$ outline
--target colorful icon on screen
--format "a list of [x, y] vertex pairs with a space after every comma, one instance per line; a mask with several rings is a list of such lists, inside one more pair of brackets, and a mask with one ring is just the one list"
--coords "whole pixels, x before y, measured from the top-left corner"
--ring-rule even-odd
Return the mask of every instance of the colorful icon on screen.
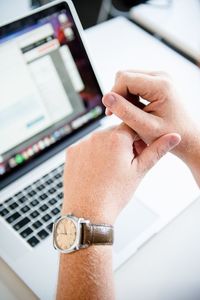
[[15, 157], [15, 160], [17, 164], [21, 164], [24, 160], [24, 158], [21, 154], [17, 154]]
[[9, 166], [12, 168], [16, 167], [17, 164], [14, 158], [11, 158], [9, 161]]
[[74, 33], [71, 27], [66, 28], [64, 30], [64, 34], [68, 41], [72, 41], [74, 38]]
[[62, 24], [68, 22], [68, 18], [66, 14], [62, 13], [58, 16], [59, 23], [60, 22]]
[[5, 172], [5, 166], [0, 164], [0, 175], [3, 175]]

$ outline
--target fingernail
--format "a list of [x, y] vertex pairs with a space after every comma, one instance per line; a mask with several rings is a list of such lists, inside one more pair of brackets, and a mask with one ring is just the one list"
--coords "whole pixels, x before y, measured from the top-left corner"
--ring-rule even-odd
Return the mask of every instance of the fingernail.
[[111, 107], [116, 100], [117, 99], [113, 96], [115, 95], [110, 94], [105, 96], [104, 95], [103, 102], [106, 106]]
[[109, 111], [107, 107], [105, 110], [105, 113], [108, 117], [109, 115]]

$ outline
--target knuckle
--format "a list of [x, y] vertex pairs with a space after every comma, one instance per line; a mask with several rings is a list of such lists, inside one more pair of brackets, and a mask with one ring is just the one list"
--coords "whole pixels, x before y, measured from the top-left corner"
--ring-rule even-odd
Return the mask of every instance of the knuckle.
[[156, 136], [159, 136], [162, 128], [161, 129], [161, 125], [159, 121], [155, 119], [153, 119], [151, 123], [151, 130], [154, 134], [155, 135], [156, 133]]
[[157, 75], [163, 78], [167, 79], [171, 79], [170, 75], [168, 75], [170, 74], [164, 71], [160, 70], [156, 72], [156, 76]]
[[160, 83], [162, 88], [166, 93], [171, 87], [171, 80], [170, 79], [165, 77], [161, 77], [160, 79]]
[[123, 71], [122, 70], [118, 70], [120, 71], [117, 71], [115, 78], [117, 81], [122, 75]]
[[122, 70], [120, 70], [116, 73], [115, 82], [121, 81], [125, 81], [124, 80], [127, 76], [127, 72]]
[[120, 108], [119, 115], [119, 116], [122, 120], [126, 120], [127, 121], [131, 119], [131, 114], [128, 108], [129, 107], [122, 107], [124, 108]]

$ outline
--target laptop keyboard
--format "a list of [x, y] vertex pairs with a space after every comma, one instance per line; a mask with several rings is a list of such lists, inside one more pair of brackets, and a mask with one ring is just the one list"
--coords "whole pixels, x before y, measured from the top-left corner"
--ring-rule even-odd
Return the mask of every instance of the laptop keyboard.
[[9, 225], [32, 247], [34, 247], [51, 234], [53, 223], [60, 215], [63, 196], [62, 185], [63, 164], [58, 167], [31, 184], [21, 191], [17, 193], [12, 197], [5, 200], [0, 206], [0, 216], [4, 218]]

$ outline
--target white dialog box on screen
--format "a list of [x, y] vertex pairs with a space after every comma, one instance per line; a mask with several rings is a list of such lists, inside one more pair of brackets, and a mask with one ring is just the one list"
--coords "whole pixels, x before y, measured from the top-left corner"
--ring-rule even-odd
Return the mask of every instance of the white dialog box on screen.
[[83, 90], [84, 88], [84, 84], [82, 80], [76, 65], [68, 46], [64, 45], [59, 50], [65, 66], [68, 73], [72, 81], [72, 83], [76, 92], [79, 92]]

